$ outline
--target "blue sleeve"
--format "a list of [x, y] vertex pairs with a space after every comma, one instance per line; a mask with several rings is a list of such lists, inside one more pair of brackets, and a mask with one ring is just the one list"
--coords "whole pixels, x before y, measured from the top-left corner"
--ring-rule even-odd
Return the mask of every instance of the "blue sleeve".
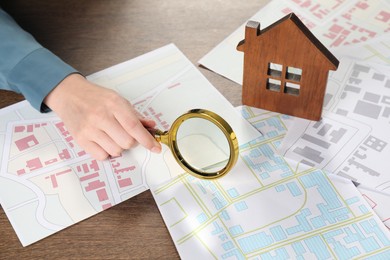
[[11, 90], [22, 94], [30, 103], [36, 109], [42, 112], [46, 112], [50, 110], [47, 106], [43, 104], [43, 100], [49, 93], [53, 89], [66, 77], [73, 73], [78, 73], [75, 69], [68, 65], [47, 49], [42, 47], [30, 34], [21, 29], [11, 17], [0, 8], [0, 89]]

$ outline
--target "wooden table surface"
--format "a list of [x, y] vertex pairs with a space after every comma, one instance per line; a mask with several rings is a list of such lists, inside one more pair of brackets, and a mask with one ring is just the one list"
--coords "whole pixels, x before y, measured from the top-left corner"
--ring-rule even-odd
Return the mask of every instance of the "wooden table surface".
[[[24, 1], [20, 0], [0, 1], [0, 6], [13, 16], [21, 26], [35, 36], [39, 42], [85, 75], [90, 74], [130, 59], [170, 43], [175, 43], [178, 47], [194, 64], [209, 51], [268, 2], [268, 0], [248, 0], [244, 1], [228, 0], [198, 0], [194, 1], [172, 0], [157, 1], [147, 0], [69, 0], [65, 1], [45, 0]], [[20, 243], [2, 208], [0, 206], [0, 259], [179, 259], [178, 254], [151, 194], [148, 190], [137, 196], [25, 248]], [[241, 105], [241, 89], [239, 85], [205, 69], [199, 68], [209, 81], [235, 106]], [[0, 91], [0, 109], [24, 99], [21, 95], [6, 91]]]

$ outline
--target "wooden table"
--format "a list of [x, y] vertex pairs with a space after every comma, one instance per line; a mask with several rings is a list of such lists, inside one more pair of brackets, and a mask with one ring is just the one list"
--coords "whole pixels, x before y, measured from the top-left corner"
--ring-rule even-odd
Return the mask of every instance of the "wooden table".
[[[230, 0], [218, 1], [198, 0], [194, 1], [172, 0], [157, 1], [147, 0], [69, 0], [65, 1], [37, 0], [28, 1], [18, 0], [0, 1], [0, 5], [14, 17], [23, 28], [33, 34], [39, 42], [85, 75], [87, 75], [135, 57], [170, 43], [174, 42], [194, 64], [209, 51], [261, 8], [268, 0], [250, 0], [242, 1]], [[2, 208], [0, 206], [0, 259], [179, 259], [178, 254], [150, 192], [145, 192], [90, 218], [25, 248], [22, 247]], [[241, 104], [241, 90], [240, 86], [210, 71], [200, 68], [205, 77], [235, 106]], [[22, 100], [23, 96], [7, 91], [0, 91], [0, 108], [7, 106]]]

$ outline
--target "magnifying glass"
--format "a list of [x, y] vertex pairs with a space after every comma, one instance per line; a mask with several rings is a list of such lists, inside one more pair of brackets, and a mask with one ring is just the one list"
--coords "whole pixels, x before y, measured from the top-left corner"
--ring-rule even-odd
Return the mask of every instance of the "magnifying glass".
[[156, 140], [168, 146], [177, 162], [185, 171], [198, 178], [205, 179], [213, 179], [222, 177], [231, 170], [237, 161], [238, 157], [238, 142], [235, 133], [227, 122], [221, 117], [213, 112], [202, 109], [193, 109], [178, 117], [173, 123], [169, 131], [162, 131], [157, 129], [149, 130], [154, 136]]

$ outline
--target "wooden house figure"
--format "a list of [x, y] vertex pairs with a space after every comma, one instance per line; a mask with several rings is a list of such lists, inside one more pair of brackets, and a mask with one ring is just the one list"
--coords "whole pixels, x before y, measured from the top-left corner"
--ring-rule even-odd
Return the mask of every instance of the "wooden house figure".
[[339, 62], [327, 49], [309, 30], [293, 12], [264, 29], [260, 31], [260, 23], [252, 21], [248, 22], [245, 29], [245, 39], [238, 44], [237, 50], [244, 52], [244, 65], [242, 99], [242, 104], [312, 120], [320, 120], [322, 111], [329, 70], [336, 70]]

